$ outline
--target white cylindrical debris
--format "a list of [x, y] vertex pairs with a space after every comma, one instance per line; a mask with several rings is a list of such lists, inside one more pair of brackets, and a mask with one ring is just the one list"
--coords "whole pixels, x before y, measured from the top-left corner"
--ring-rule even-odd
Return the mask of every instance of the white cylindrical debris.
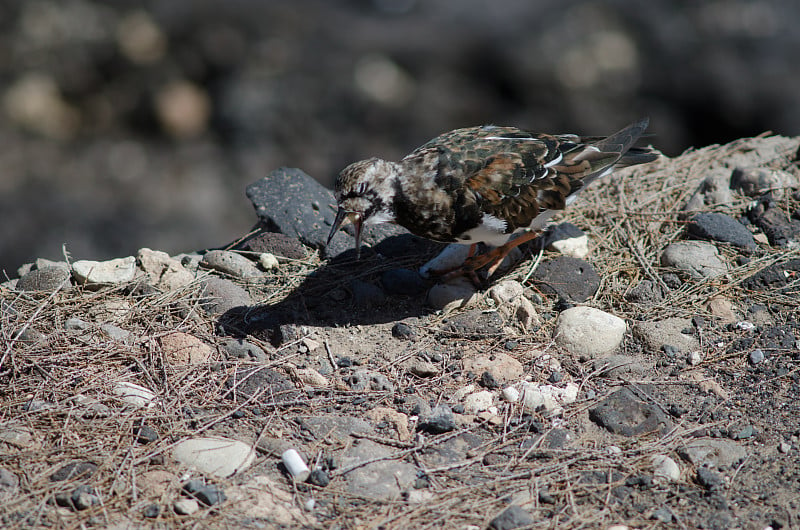
[[305, 482], [310, 474], [310, 470], [298, 452], [294, 449], [289, 449], [284, 451], [281, 456], [283, 464], [292, 476], [297, 482]]

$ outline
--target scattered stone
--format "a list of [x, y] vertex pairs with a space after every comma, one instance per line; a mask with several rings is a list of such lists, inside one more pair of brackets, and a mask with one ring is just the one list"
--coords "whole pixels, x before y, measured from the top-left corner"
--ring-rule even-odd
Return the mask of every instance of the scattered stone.
[[701, 363], [704, 359], [704, 355], [702, 351], [696, 350], [688, 353], [687, 360], [688, 364], [692, 366], [696, 366]]
[[465, 413], [470, 414], [476, 414], [494, 408], [496, 414], [496, 409], [493, 405], [494, 397], [494, 393], [485, 389], [484, 391], [475, 392], [466, 396], [464, 405]]
[[158, 440], [159, 437], [157, 432], [151, 427], [143, 424], [134, 425], [134, 435], [137, 442], [141, 444], [145, 444], [152, 443]]
[[195, 479], [187, 481], [182, 488], [183, 492], [196, 499], [207, 506], [212, 506], [223, 502], [227, 499], [224, 493], [218, 486], [211, 484], [205, 484], [200, 480]]
[[83, 284], [89, 288], [98, 288], [107, 285], [117, 285], [129, 282], [134, 278], [136, 271], [136, 259], [132, 256], [123, 258], [119, 258], [101, 262], [96, 261], [84, 260], [77, 261], [72, 264], [72, 274], [78, 283]]
[[0, 502], [4, 502], [14, 497], [18, 493], [19, 487], [19, 477], [5, 468], [0, 467]]
[[696, 438], [689, 441], [684, 445], [678, 448], [677, 452], [679, 456], [696, 467], [707, 466], [719, 469], [726, 469], [734, 467], [748, 455], [745, 448], [732, 441], [720, 438]]
[[435, 434], [440, 434], [454, 430], [456, 427], [455, 417], [451, 408], [446, 405], [438, 405], [432, 409], [430, 415], [420, 419], [418, 426], [418, 430]]
[[648, 351], [654, 353], [661, 351], [667, 345], [673, 348], [676, 353], [685, 353], [700, 350], [700, 344], [695, 335], [683, 334], [682, 330], [692, 327], [690, 319], [672, 317], [659, 322], [644, 321], [635, 323], [633, 327], [633, 336], [642, 342]]
[[666, 524], [671, 523], [673, 518], [672, 514], [668, 508], [663, 506], [658, 508], [652, 513], [651, 518], [659, 521]]
[[585, 233], [572, 223], [565, 222], [549, 228], [545, 236], [545, 245], [548, 250], [558, 252], [563, 255], [581, 259], [583, 259], [589, 254], [589, 240]]
[[750, 197], [757, 198], [769, 192], [773, 192], [775, 200], [782, 197], [784, 189], [798, 186], [796, 178], [784, 171], [757, 167], [737, 167], [732, 171], [730, 182], [730, 188], [741, 192]]
[[157, 518], [160, 514], [160, 509], [159, 505], [155, 504], [150, 504], [143, 509], [142, 515], [146, 518], [152, 519]]
[[642, 363], [642, 359], [638, 357], [621, 354], [596, 358], [593, 363], [593, 368], [599, 375], [624, 380], [632, 378], [640, 378], [646, 373], [647, 369]]
[[43, 268], [34, 270], [20, 277], [16, 285], [16, 290], [21, 291], [33, 291], [52, 292], [58, 289], [70, 285], [69, 279], [71, 276], [69, 268], [61, 266], [48, 266]]
[[381, 276], [381, 282], [386, 292], [392, 295], [401, 295], [414, 296], [422, 294], [428, 289], [425, 281], [419, 273], [410, 269], [396, 268], [384, 272]]
[[330, 482], [330, 477], [327, 472], [319, 468], [315, 468], [311, 473], [308, 479], [308, 482], [315, 485], [323, 488], [328, 486]]
[[316, 525], [308, 525], [311, 521], [304, 517], [299, 507], [294, 505], [295, 493], [287, 491], [284, 485], [276, 482], [264, 475], [256, 475], [246, 482], [229, 486], [226, 491], [230, 505], [236, 508], [237, 512], [241, 513], [252, 520], [269, 521], [269, 525], [284, 528], [297, 528]]
[[186, 333], [175, 331], [161, 337], [159, 340], [163, 350], [164, 358], [169, 364], [176, 365], [192, 365], [201, 364], [209, 362], [215, 352], [211, 347], [199, 339]]
[[69, 499], [72, 507], [76, 510], [82, 511], [100, 503], [99, 497], [95, 493], [94, 489], [88, 485], [80, 485], [72, 491]]
[[296, 260], [306, 259], [307, 254], [307, 250], [298, 239], [281, 233], [262, 231], [252, 238], [246, 241], [244, 249], [261, 254], [270, 254], [281, 257]]
[[765, 357], [764, 353], [761, 349], [757, 348], [750, 352], [748, 357], [749, 361], [752, 365], [756, 365], [764, 361]]
[[711, 491], [718, 489], [724, 485], [724, 479], [721, 474], [706, 467], [701, 467], [697, 469], [697, 478], [700, 485]]
[[782, 208], [770, 200], [760, 200], [748, 210], [747, 214], [750, 221], [764, 233], [771, 245], [779, 247], [785, 247], [791, 244], [796, 245], [800, 235], [800, 221], [796, 220], [790, 220]]
[[740, 320], [741, 316], [740, 312], [736, 306], [731, 301], [723, 297], [719, 296], [710, 300], [707, 307], [712, 316], [718, 319], [721, 324], [729, 324]]
[[671, 458], [665, 455], [654, 455], [651, 459], [651, 464], [654, 470], [653, 473], [653, 482], [656, 484], [663, 484], [673, 482], [677, 482], [680, 478], [680, 469], [677, 463]]
[[137, 407], [151, 407], [155, 406], [156, 394], [152, 391], [142, 386], [129, 382], [124, 381], [116, 383], [112, 389], [112, 393], [117, 396], [122, 401]]
[[461, 277], [447, 283], [440, 283], [435, 285], [429, 290], [426, 301], [429, 306], [436, 310], [443, 310], [447, 311], [467, 306], [476, 302], [478, 298], [478, 294], [476, 289], [471, 280]]
[[235, 252], [222, 250], [211, 250], [204, 255], [200, 263], [201, 267], [214, 270], [233, 277], [243, 279], [260, 277], [262, 274], [251, 260], [242, 255]]
[[202, 296], [201, 305], [206, 312], [211, 315], [221, 315], [234, 308], [248, 306], [252, 305], [252, 299], [245, 289], [227, 279], [221, 278], [215, 276], [211, 276], [202, 280]]
[[359, 280], [354, 280], [350, 282], [350, 288], [353, 298], [353, 303], [356, 307], [363, 308], [369, 308], [381, 305], [385, 303], [387, 298], [382, 288], [376, 285]]
[[627, 327], [624, 320], [595, 308], [582, 306], [578, 306], [563, 311], [559, 315], [554, 334], [557, 343], [574, 354], [595, 357], [608, 354], [616, 350], [622, 342]]
[[253, 399], [259, 397], [261, 404], [293, 400], [296, 395], [296, 388], [290, 379], [282, 373], [275, 370], [263, 367], [238, 367], [229, 379], [225, 383], [226, 392], [225, 397], [236, 400]]
[[489, 291], [489, 295], [496, 305], [496, 306], [500, 306], [513, 303], [524, 295], [524, 287], [518, 282], [514, 280], [504, 280], [492, 286]]
[[433, 377], [439, 374], [441, 370], [436, 364], [427, 361], [417, 360], [410, 365], [409, 370], [412, 374], [422, 378], [426, 378]]
[[543, 411], [551, 415], [559, 415], [563, 412], [562, 405], [569, 404], [575, 402], [580, 388], [576, 384], [569, 382], [563, 389], [557, 386], [523, 382], [522, 385], [522, 396], [521, 401], [523, 406], [527, 411], [532, 412]]
[[81, 411], [81, 417], [89, 419], [107, 417], [111, 415], [111, 409], [106, 405], [102, 403], [95, 398], [87, 396], [81, 394], [77, 394], [70, 399]]
[[661, 264], [666, 267], [673, 267], [686, 277], [693, 279], [713, 278], [727, 272], [728, 266], [721, 258], [716, 247], [710, 243], [702, 241], [682, 241], [669, 244], [661, 255]]
[[19, 450], [36, 450], [39, 446], [34, 436], [34, 432], [28, 427], [16, 421], [7, 421], [0, 425], [0, 454], [4, 454], [16, 452]]
[[528, 526], [534, 524], [534, 519], [527, 511], [516, 505], [512, 505], [490, 521], [489, 528], [493, 530], [510, 530]]
[[784, 454], [788, 453], [791, 449], [792, 448], [792, 444], [788, 442], [782, 440], [778, 446], [778, 451], [783, 454]]
[[591, 298], [598, 290], [600, 283], [600, 278], [593, 266], [588, 262], [581, 259], [565, 256], [560, 256], [540, 264], [534, 273], [532, 278], [544, 294], [553, 295], [577, 303], [585, 302]]
[[[741, 286], [747, 289], [761, 291], [775, 291], [783, 294], [794, 295], [794, 279], [800, 271], [800, 259], [794, 259], [786, 261], [775, 263], [757, 272], [743, 281]], [[768, 313], [764, 307], [762, 313]], [[756, 321], [751, 316], [751, 320]]]
[[478, 375], [487, 372], [492, 376], [494, 380], [500, 384], [508, 384], [512, 382], [518, 381], [522, 378], [525, 369], [521, 362], [506, 353], [499, 352], [489, 355], [483, 354], [470, 358], [464, 359], [463, 364], [464, 372]]
[[503, 333], [503, 321], [499, 314], [493, 311], [485, 312], [478, 309], [473, 309], [461, 314], [455, 315], [446, 321], [446, 330], [460, 337], [469, 338], [485, 338], [493, 336], [501, 336]]
[[366, 417], [375, 424], [382, 422], [387, 422], [393, 425], [398, 434], [398, 438], [402, 441], [407, 441], [411, 439], [411, 432], [409, 429], [409, 421], [408, 416], [394, 409], [386, 407], [374, 407], [366, 412]]
[[246, 469], [255, 461], [255, 451], [253, 447], [240, 441], [219, 437], [199, 437], [180, 441], [172, 448], [172, 457], [183, 465], [202, 473], [224, 478]]
[[244, 339], [226, 338], [219, 343], [228, 358], [260, 363], [265, 363], [269, 361], [269, 357], [262, 348]]
[[651, 432], [660, 432], [664, 433], [671, 427], [671, 422], [661, 409], [638, 399], [635, 394], [626, 388], [624, 388], [615, 392], [599, 403], [589, 409], [589, 419], [613, 433], [629, 437]]
[[[385, 500], [398, 499], [403, 491], [411, 488], [417, 475], [415, 466], [404, 462], [388, 459], [396, 449], [385, 447], [368, 439], [362, 439], [356, 444], [351, 444], [343, 452], [341, 458], [341, 468], [355, 468], [347, 474], [347, 480], [344, 486], [350, 493], [372, 499]], [[364, 465], [356, 466], [362, 462], [371, 462]]]
[[314, 388], [323, 388], [329, 385], [328, 379], [313, 368], [303, 368], [301, 369], [297, 369], [297, 376], [301, 382]]
[[74, 462], [63, 466], [53, 473], [49, 477], [52, 482], [57, 482], [69, 480], [76, 478], [81, 478], [88, 479], [94, 474], [98, 466], [92, 462], [85, 461], [83, 462]]
[[632, 289], [626, 294], [626, 299], [631, 302], [649, 306], [660, 302], [663, 298], [664, 294], [659, 284], [647, 279], [643, 279]]
[[741, 440], [750, 438], [755, 435], [755, 430], [752, 425], [747, 425], [738, 430], [731, 430], [730, 437], [735, 440]]
[[730, 187], [730, 171], [725, 168], [718, 168], [716, 169], [711, 169], [708, 174], [701, 183], [684, 208], [685, 211], [694, 211], [703, 209], [707, 206], [724, 205], [731, 205], [733, 198]]
[[200, 507], [198, 501], [194, 499], [189, 498], [186, 498], [175, 501], [173, 504], [173, 509], [177, 515], [191, 515], [197, 512]]
[[399, 339], [404, 340], [412, 340], [417, 336], [413, 328], [407, 324], [402, 322], [398, 322], [393, 325], [391, 330], [392, 336]]
[[279, 262], [276, 256], [270, 253], [262, 253], [258, 255], [258, 264], [263, 270], [268, 271], [279, 268]]
[[109, 323], [104, 323], [99, 326], [101, 332], [110, 339], [125, 344], [130, 344], [136, 341], [136, 337], [129, 331]]
[[729, 243], [740, 248], [751, 250], [756, 248], [756, 244], [752, 234], [746, 227], [731, 217], [727, 215], [719, 213], [700, 213], [695, 216], [687, 226], [689, 234], [700, 239], [707, 239]]
[[307, 431], [316, 439], [321, 440], [327, 437], [342, 441], [351, 439], [351, 434], [372, 434], [374, 430], [371, 424], [363, 418], [331, 414], [329, 415], [307, 416], [300, 416], [295, 419], [303, 429]]
[[142, 248], [137, 252], [136, 261], [140, 269], [144, 272], [147, 283], [159, 289], [166, 291], [174, 291], [186, 286], [194, 280], [195, 275], [184, 267], [179, 260], [171, 257], [167, 253], [160, 251], [155, 251], [148, 248]]

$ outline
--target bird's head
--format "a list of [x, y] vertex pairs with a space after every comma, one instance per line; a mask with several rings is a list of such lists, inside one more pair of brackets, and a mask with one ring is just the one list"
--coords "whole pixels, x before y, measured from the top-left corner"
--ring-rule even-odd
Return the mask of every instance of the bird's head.
[[334, 190], [338, 211], [328, 239], [329, 244], [338, 229], [351, 222], [355, 227], [356, 250], [357, 259], [359, 257], [362, 231], [364, 225], [395, 221], [391, 206], [394, 196], [394, 180], [396, 176], [396, 164], [376, 158], [372, 158], [354, 163], [348, 166], [341, 172], [336, 180]]

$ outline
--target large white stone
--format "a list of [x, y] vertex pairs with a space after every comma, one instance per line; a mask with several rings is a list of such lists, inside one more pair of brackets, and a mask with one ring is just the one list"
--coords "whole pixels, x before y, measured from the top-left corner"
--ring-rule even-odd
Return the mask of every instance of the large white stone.
[[134, 383], [124, 381], [116, 383], [112, 391], [123, 402], [139, 407], [151, 407], [155, 405], [156, 394], [152, 391], [144, 387]]
[[124, 258], [119, 258], [101, 262], [88, 260], [80, 260], [73, 263], [72, 268], [73, 275], [78, 282], [90, 286], [113, 285], [125, 283], [132, 280], [136, 272], [136, 260], [132, 255]]
[[173, 447], [172, 454], [173, 458], [182, 464], [199, 472], [221, 477], [228, 477], [249, 467], [255, 459], [255, 451], [253, 447], [240, 441], [217, 437], [200, 437], [181, 441]]
[[596, 357], [609, 354], [616, 350], [623, 340], [626, 329], [626, 322], [618, 317], [595, 308], [583, 306], [577, 306], [568, 309], [559, 314], [555, 332], [555, 339], [558, 344], [575, 354]]

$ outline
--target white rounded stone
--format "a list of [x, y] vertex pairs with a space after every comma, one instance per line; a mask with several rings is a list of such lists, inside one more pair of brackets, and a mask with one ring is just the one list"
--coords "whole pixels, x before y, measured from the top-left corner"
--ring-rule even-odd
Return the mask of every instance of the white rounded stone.
[[228, 477], [249, 467], [255, 459], [255, 451], [253, 447], [240, 441], [219, 437], [201, 437], [181, 441], [173, 447], [172, 454], [174, 459], [192, 469], [219, 477]]
[[73, 275], [78, 282], [90, 286], [113, 285], [125, 283], [132, 280], [136, 272], [136, 260], [132, 255], [124, 258], [119, 258], [101, 262], [88, 260], [80, 260], [73, 263], [72, 266]]
[[577, 306], [568, 309], [559, 314], [555, 332], [555, 339], [558, 344], [575, 354], [596, 357], [610, 354], [618, 348], [622, 341], [627, 328], [625, 321], [618, 317], [595, 308], [583, 306]]
[[152, 391], [142, 386], [129, 382], [123, 381], [115, 384], [112, 391], [123, 402], [139, 407], [153, 407], [155, 404], [156, 394]]
[[677, 463], [671, 458], [665, 455], [654, 455], [651, 460], [651, 463], [654, 469], [653, 480], [655, 483], [659, 484], [678, 481], [680, 478], [680, 469]]
[[507, 402], [512, 403], [516, 403], [520, 398], [520, 392], [516, 387], [510, 386], [503, 389], [502, 393], [503, 397]]
[[477, 392], [467, 395], [464, 401], [464, 408], [466, 413], [471, 414], [477, 414], [481, 412], [489, 410], [492, 407], [494, 395], [492, 392], [485, 390]]

